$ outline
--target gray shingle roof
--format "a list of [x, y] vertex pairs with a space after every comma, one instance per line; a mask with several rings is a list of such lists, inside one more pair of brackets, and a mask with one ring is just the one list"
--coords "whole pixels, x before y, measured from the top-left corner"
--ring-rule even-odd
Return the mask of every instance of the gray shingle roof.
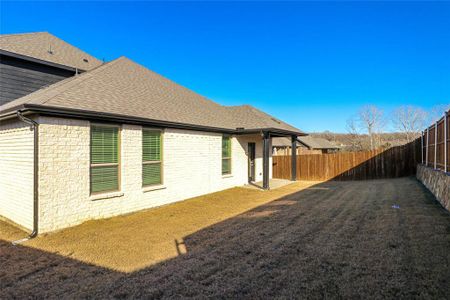
[[275, 147], [290, 147], [291, 145], [291, 139], [289, 138], [282, 137], [272, 138], [272, 146]]
[[334, 145], [334, 144], [327, 140], [323, 138], [319, 138], [310, 136], [301, 136], [297, 138], [300, 142], [306, 145], [310, 148], [315, 149], [339, 149], [339, 146]]
[[244, 105], [240, 106], [233, 106], [225, 107], [229, 112], [232, 119], [232, 123], [234, 128], [241, 127], [248, 129], [272, 128], [279, 129], [303, 133], [298, 129], [252, 106], [248, 105]]
[[34, 32], [36, 33], [14, 34], [8, 34], [0, 35], [0, 49], [6, 51], [33, 58], [82, 70], [90, 70], [102, 64], [102, 62], [96, 58], [71, 45], [51, 34], [47, 32]]
[[239, 127], [250, 129], [272, 128], [301, 134], [300, 130], [248, 105], [227, 107], [220, 105], [149, 70], [124, 57], [122, 57], [77, 76], [72, 77], [13, 101], [0, 107], [0, 113], [27, 104], [115, 114], [146, 119], [235, 130]]
[[[303, 144], [307, 146], [308, 148], [313, 149], [339, 149], [340, 147], [335, 145], [327, 140], [322, 138], [317, 138], [309, 136], [300, 136], [296, 139], [298, 140], [297, 144]], [[272, 142], [272, 146], [281, 147], [287, 147], [291, 146], [291, 142], [289, 138], [273, 138]]]

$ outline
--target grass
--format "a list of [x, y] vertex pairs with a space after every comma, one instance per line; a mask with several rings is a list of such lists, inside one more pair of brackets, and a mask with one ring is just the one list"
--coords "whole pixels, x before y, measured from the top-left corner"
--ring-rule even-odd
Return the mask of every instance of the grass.
[[[186, 252], [183, 242], [184, 237], [202, 229], [237, 215], [283, 196], [308, 187], [314, 184], [313, 182], [297, 182], [285, 187], [267, 192], [255, 189], [241, 188], [235, 188], [194, 198], [177, 203], [122, 216], [99, 220], [88, 221], [80, 225], [53, 233], [40, 236], [23, 244], [27, 246], [73, 258], [88, 263], [124, 272], [131, 272], [177, 256]], [[8, 241], [25, 237], [26, 233], [20, 231], [10, 226], [1, 226], [0, 231], [0, 238]]]
[[[13, 227], [0, 224], [0, 266], [0, 293], [6, 297], [63, 297], [80, 298], [91, 297], [144, 298], [203, 297], [246, 298], [291, 297], [328, 298], [449, 298], [450, 289], [450, 216], [414, 178], [354, 182], [329, 182], [313, 185], [298, 183], [268, 192], [244, 189], [234, 189], [131, 215], [88, 223], [39, 238], [17, 247], [5, 241], [21, 237]], [[400, 209], [391, 208], [393, 204], [399, 205]]]

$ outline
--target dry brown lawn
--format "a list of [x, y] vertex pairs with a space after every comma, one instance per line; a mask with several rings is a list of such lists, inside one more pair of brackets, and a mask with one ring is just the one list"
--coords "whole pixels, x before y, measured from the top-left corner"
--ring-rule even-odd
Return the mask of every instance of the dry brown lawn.
[[[414, 178], [354, 182], [297, 183], [269, 192], [237, 188], [130, 215], [103, 220], [93, 221], [59, 232], [43, 236], [18, 246], [12, 246], [10, 241], [25, 236], [22, 231], [0, 222], [0, 298], [44, 297], [99, 298], [161, 298], [184, 297], [263, 298], [270, 297], [351, 298], [450, 298], [450, 216]], [[400, 205], [400, 209], [391, 208], [394, 203]]]
[[[22, 245], [58, 254], [92, 264], [124, 272], [131, 272], [177, 256], [186, 252], [185, 246], [183, 242], [184, 237], [219, 222], [236, 216], [248, 210], [283, 196], [308, 187], [314, 185], [314, 182], [297, 182], [284, 187], [266, 192], [261, 190], [244, 188], [235, 188], [194, 198], [177, 203], [122, 216], [99, 220], [88, 221], [80, 225], [53, 233], [40, 236]], [[2, 226], [0, 230], [0, 238], [9, 241], [25, 237], [27, 234], [11, 226]]]

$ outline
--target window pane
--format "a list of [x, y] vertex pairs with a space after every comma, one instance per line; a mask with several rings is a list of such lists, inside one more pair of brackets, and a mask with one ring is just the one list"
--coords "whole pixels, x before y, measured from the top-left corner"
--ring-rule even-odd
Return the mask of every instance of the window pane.
[[107, 191], [118, 190], [118, 166], [109, 166], [105, 167], [91, 167], [91, 193]]
[[222, 157], [231, 157], [231, 141], [230, 137], [223, 137], [222, 140]]
[[222, 174], [230, 174], [231, 172], [231, 159], [229, 158], [225, 158], [223, 159], [222, 160]]
[[143, 167], [143, 176], [142, 174], [143, 180], [143, 184], [144, 186], [149, 185], [160, 184], [162, 183], [161, 176], [161, 163], [153, 163], [151, 164], [144, 164]]
[[231, 173], [231, 138], [227, 136], [223, 136], [222, 139], [222, 174], [227, 174]]
[[143, 138], [142, 142], [143, 156], [143, 161], [160, 161], [161, 159], [161, 132], [159, 131], [143, 130]]
[[111, 127], [91, 126], [91, 164], [112, 163], [118, 163], [118, 127]]

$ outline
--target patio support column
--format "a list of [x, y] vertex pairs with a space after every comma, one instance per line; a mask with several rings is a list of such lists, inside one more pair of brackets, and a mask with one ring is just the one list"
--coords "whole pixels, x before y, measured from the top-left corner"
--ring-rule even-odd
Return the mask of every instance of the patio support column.
[[297, 150], [296, 152], [297, 144], [297, 136], [293, 135], [292, 137], [291, 135], [291, 181], [296, 181], [297, 176], [296, 172], [297, 158]]
[[269, 132], [263, 132], [263, 189], [268, 190], [270, 189], [269, 184], [269, 162], [270, 142], [270, 137]]

